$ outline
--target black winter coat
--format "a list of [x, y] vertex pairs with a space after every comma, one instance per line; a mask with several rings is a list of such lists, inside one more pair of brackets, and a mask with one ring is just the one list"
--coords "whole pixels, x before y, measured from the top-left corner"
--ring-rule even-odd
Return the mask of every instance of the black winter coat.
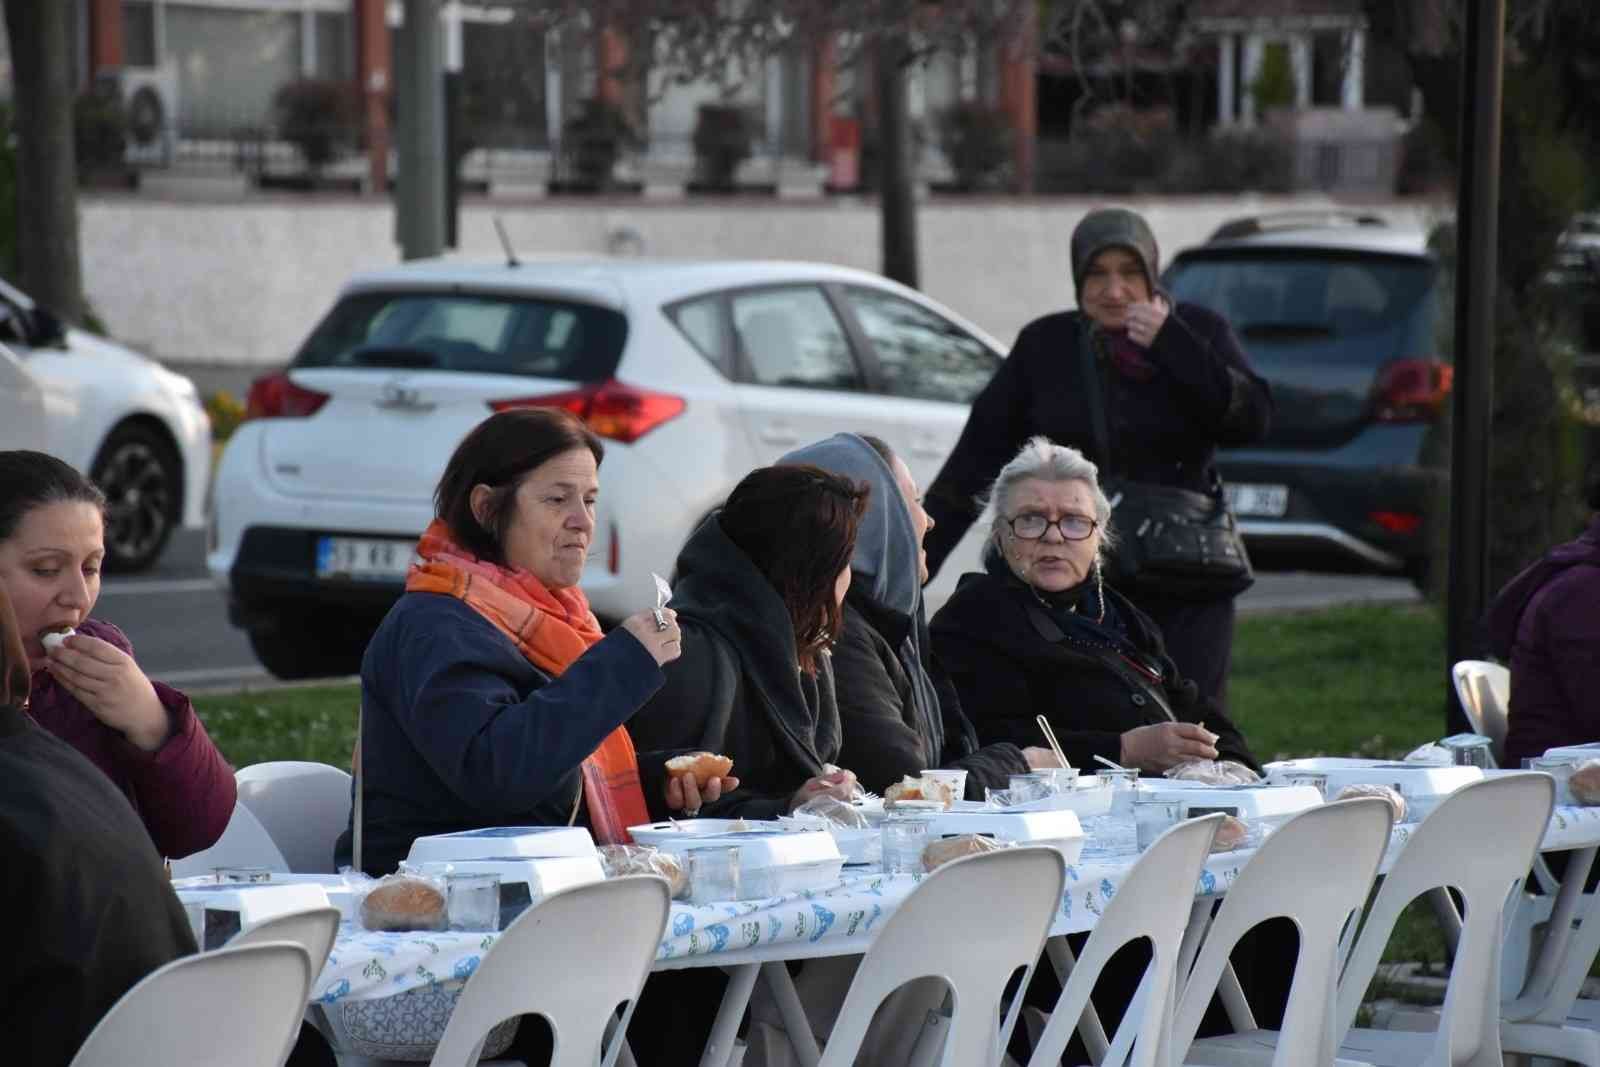
[[922, 723], [911, 695], [911, 680], [894, 650], [904, 642], [911, 619], [886, 609], [852, 591], [844, 603], [842, 631], [833, 649], [832, 661], [842, 735], [839, 763], [856, 774], [863, 787], [880, 793], [906, 775], [918, 775], [923, 768], [967, 769], [967, 798], [983, 800], [985, 787], [1006, 788], [1010, 775], [1029, 770], [1019, 747], [1006, 742], [979, 748], [976, 731], [964, 714], [953, 684], [936, 663], [927, 665], [939, 698], [941, 724]]
[[1102, 479], [1110, 475], [1204, 491], [1211, 485], [1216, 447], [1250, 444], [1265, 437], [1271, 409], [1268, 385], [1252, 370], [1225, 320], [1206, 308], [1182, 302], [1173, 309], [1145, 355], [1156, 371], [1148, 381], [1134, 380], [1098, 361], [1111, 457], [1104, 456], [1096, 444], [1080, 349], [1087, 333], [1081, 311], [1058, 312], [1033, 321], [1022, 330], [1010, 354], [975, 401], [958, 443], [929, 489], [924, 507], [937, 522], [925, 540], [930, 568], [936, 571], [979, 513], [975, 499], [1030, 437], [1042, 434], [1059, 444], [1075, 447], [1100, 466]]
[[1238, 728], [1213, 702], [1198, 697], [1193, 683], [1180, 678], [1152, 621], [1113, 589], [1103, 591], [1127, 625], [1128, 638], [1160, 673], [1160, 682], [1145, 680], [1115, 653], [1069, 637], [1051, 639], [1036, 621], [1043, 614], [1031, 589], [1010, 574], [965, 574], [955, 593], [930, 623], [934, 653], [948, 672], [984, 743], [1038, 744], [1043, 740], [1035, 716], [1046, 714], [1071, 764], [1092, 771], [1096, 754], [1116, 762], [1120, 754], [1120, 734], [1137, 727], [1169, 721], [1163, 703], [1177, 720], [1198, 723], [1219, 737], [1215, 745], [1221, 759], [1232, 759], [1261, 770]]
[[798, 669], [792, 624], [781, 598], [752, 562], [724, 533], [714, 513], [692, 535], [679, 556], [671, 601], [683, 635], [682, 656], [664, 667], [666, 683], [627, 725], [638, 749], [701, 749], [730, 757], [741, 787], [701, 812], [707, 816], [770, 818], [787, 812], [792, 795], [810, 778], [824, 774], [823, 765], [838, 759], [840, 730], [830, 660], [823, 654], [813, 675]]

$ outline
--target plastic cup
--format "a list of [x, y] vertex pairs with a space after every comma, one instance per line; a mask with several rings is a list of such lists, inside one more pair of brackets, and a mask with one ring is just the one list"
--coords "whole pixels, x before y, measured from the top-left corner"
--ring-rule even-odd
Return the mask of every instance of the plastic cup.
[[947, 784], [951, 790], [951, 797], [953, 801], [965, 800], [968, 771], [961, 769], [923, 769], [920, 773], [923, 778]]
[[1310, 786], [1316, 788], [1320, 796], [1325, 800], [1327, 799], [1328, 778], [1327, 773], [1307, 771], [1293, 771], [1285, 774], [1282, 780], [1284, 785], [1291, 786]]
[[1043, 799], [1055, 794], [1055, 784], [1052, 776], [1041, 771], [1010, 775], [1009, 792], [1020, 802]]
[[740, 849], [736, 846], [717, 846], [692, 849], [686, 853], [689, 882], [689, 902], [698, 905], [741, 899], [741, 868]]
[[262, 866], [226, 866], [213, 868], [216, 883], [261, 884], [270, 883], [272, 879], [272, 872], [270, 868]]
[[1579, 764], [1569, 757], [1534, 757], [1526, 761], [1529, 770], [1549, 774], [1554, 778], [1556, 790], [1555, 801], [1557, 805], [1573, 805], [1575, 801], [1570, 788], [1570, 779]]
[[881, 832], [883, 869], [887, 874], [923, 873], [922, 854], [931, 837], [932, 816], [920, 813], [906, 813], [892, 816], [883, 823]]
[[1097, 772], [1099, 778], [1108, 782], [1113, 792], [1110, 814], [1124, 816], [1132, 815], [1132, 803], [1137, 791], [1138, 770], [1134, 768], [1118, 769], [1104, 768]]
[[1440, 741], [1440, 745], [1450, 753], [1453, 765], [1466, 766], [1474, 766], [1486, 770], [1492, 768], [1492, 740], [1487, 736], [1469, 733], [1453, 735]]
[[1179, 801], [1148, 796], [1141, 796], [1133, 798], [1132, 807], [1137, 845], [1140, 851], [1146, 849], [1163, 833], [1179, 821], [1181, 808]]
[[1076, 768], [1052, 768], [1043, 772], [1051, 779], [1056, 794], [1070, 794], [1075, 788], [1081, 772]]
[[447, 926], [451, 931], [494, 931], [499, 928], [501, 879], [499, 874], [490, 872], [463, 872], [445, 874]]
[[1009, 789], [997, 789], [986, 786], [985, 793], [986, 804], [991, 808], [1001, 809], [1011, 807], [1020, 802]]

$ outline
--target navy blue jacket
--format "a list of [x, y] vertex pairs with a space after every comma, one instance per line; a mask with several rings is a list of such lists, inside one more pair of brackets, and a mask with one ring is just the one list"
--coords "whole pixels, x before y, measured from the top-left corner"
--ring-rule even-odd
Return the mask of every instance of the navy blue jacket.
[[[409, 592], [393, 606], [370, 642], [362, 663], [363, 761], [365, 773], [364, 869], [375, 876], [394, 871], [417, 836], [493, 826], [567, 824], [578, 795], [580, 763], [618, 726], [626, 723], [663, 683], [663, 674], [646, 648], [620, 627], [591, 648], [556, 679], [529, 663], [512, 641], [466, 603], [447, 595]], [[661, 806], [663, 758], [640, 756], [644, 792], [653, 809]], [[341, 864], [351, 853], [349, 830], [337, 845]]]

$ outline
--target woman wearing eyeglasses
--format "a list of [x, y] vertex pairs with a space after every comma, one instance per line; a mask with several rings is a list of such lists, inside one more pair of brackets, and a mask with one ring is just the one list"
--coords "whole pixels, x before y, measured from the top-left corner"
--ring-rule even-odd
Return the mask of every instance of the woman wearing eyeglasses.
[[1098, 468], [1078, 451], [1036, 436], [1002, 469], [989, 494], [986, 518], [991, 537], [984, 573], [968, 575], [930, 624], [933, 649], [951, 678], [983, 744], [1008, 742], [1024, 747], [1039, 742], [1038, 714], [1047, 715], [1072, 765], [1092, 768], [1095, 755], [1154, 774], [1191, 759], [1232, 759], [1260, 771], [1239, 730], [1212, 700], [1199, 698], [1194, 683], [1179, 676], [1154, 622], [1101, 580], [1100, 552], [1111, 543], [1110, 506], [1098, 483]]

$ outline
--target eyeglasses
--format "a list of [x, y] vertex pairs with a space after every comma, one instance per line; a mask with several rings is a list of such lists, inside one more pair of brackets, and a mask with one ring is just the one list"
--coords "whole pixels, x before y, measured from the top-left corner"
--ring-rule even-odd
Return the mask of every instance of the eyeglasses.
[[1068, 541], [1082, 541], [1092, 536], [1099, 524], [1097, 520], [1077, 515], [1068, 515], [1053, 521], [1040, 513], [1026, 512], [1006, 520], [1016, 538], [1027, 540], [1042, 540], [1051, 527], [1056, 527], [1062, 538]]

